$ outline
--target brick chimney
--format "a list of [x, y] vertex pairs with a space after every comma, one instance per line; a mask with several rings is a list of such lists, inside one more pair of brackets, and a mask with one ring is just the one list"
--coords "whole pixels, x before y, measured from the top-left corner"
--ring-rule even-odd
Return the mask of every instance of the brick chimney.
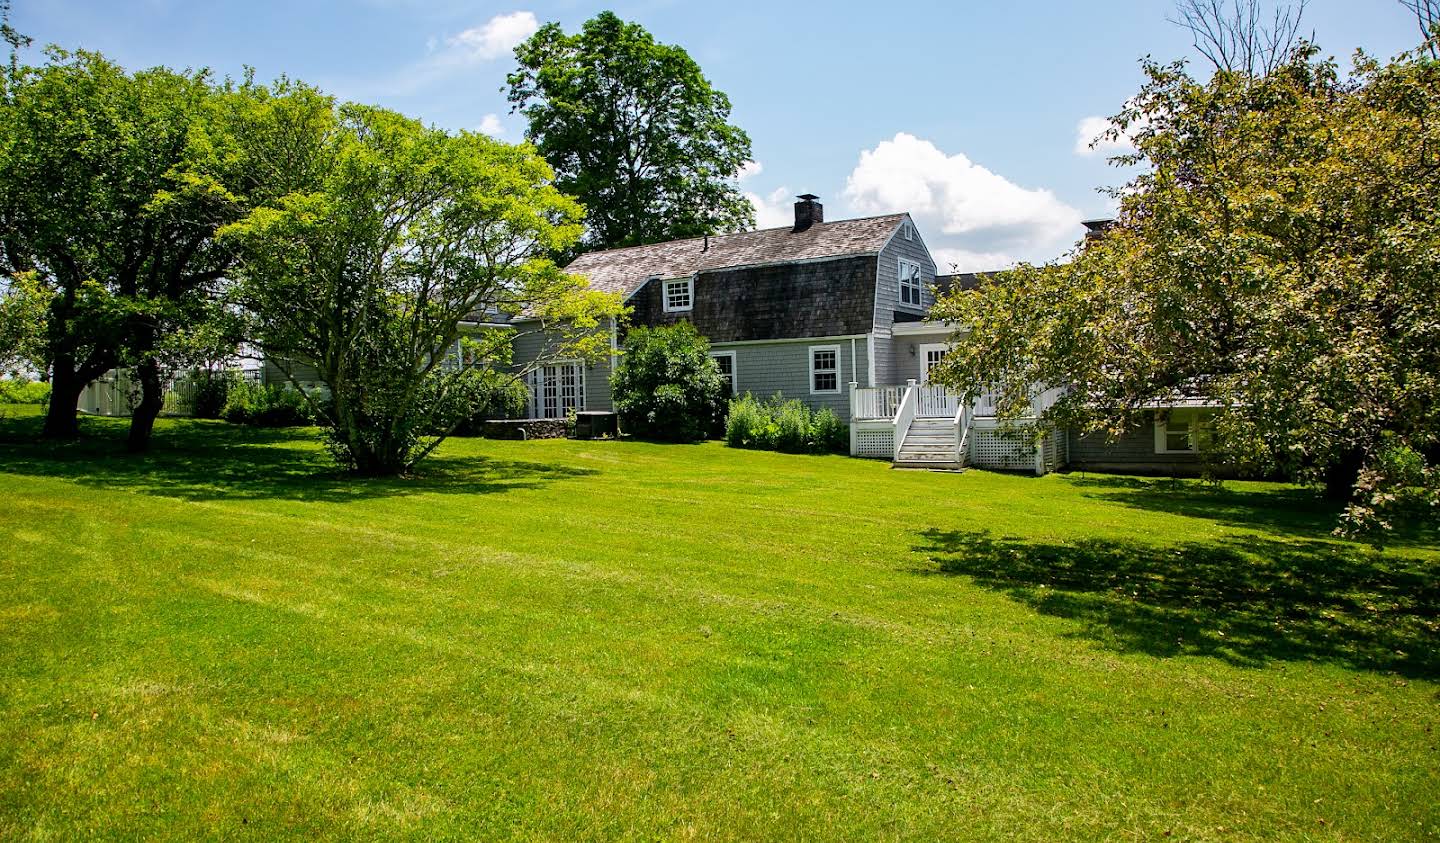
[[1112, 218], [1102, 218], [1082, 221], [1082, 223], [1086, 228], [1085, 237], [1087, 241], [1101, 239], [1115, 225], [1116, 220]]
[[798, 196], [799, 201], [794, 204], [795, 218], [793, 232], [801, 232], [806, 230], [816, 223], [823, 223], [823, 205], [817, 201], [818, 197], [809, 193]]

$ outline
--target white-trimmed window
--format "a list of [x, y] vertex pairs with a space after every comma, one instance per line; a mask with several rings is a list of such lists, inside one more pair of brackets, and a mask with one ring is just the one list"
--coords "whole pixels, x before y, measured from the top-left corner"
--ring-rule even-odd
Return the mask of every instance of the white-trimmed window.
[[693, 309], [694, 288], [694, 277], [690, 278], [666, 280], [663, 284], [663, 306], [664, 312], [676, 312], [689, 311]]
[[737, 380], [736, 351], [719, 351], [709, 354], [716, 362], [722, 377], [726, 384], [726, 397], [731, 398], [737, 394]]
[[901, 304], [921, 306], [923, 290], [922, 268], [919, 264], [902, 258], [899, 262], [899, 300]]
[[809, 346], [811, 394], [831, 394], [840, 392], [840, 345], [835, 345]]
[[902, 237], [907, 241], [913, 241], [914, 235], [913, 226], [908, 222], [903, 223], [901, 229]]
[[571, 411], [578, 412], [584, 410], [585, 402], [583, 368], [577, 363], [559, 363], [537, 368], [531, 375], [532, 389], [532, 418], [565, 418]]
[[1155, 453], [1160, 454], [1195, 454], [1205, 446], [1208, 432], [1206, 424], [1207, 419], [1196, 409], [1172, 409], [1157, 412], [1155, 422]]

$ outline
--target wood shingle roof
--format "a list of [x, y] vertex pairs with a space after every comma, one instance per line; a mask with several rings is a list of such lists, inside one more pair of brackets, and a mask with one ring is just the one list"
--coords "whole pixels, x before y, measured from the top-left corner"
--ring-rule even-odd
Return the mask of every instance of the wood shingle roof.
[[630, 295], [652, 278], [677, 278], [710, 271], [876, 253], [884, 246], [904, 218], [904, 213], [814, 224], [799, 233], [787, 227], [712, 236], [708, 238], [695, 238], [588, 253], [579, 257], [566, 267], [565, 271], [586, 276], [592, 289]]

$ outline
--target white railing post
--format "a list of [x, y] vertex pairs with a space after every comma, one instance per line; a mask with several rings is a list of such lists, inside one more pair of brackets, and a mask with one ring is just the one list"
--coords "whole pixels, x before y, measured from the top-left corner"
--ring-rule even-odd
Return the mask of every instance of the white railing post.
[[954, 430], [956, 453], [956, 465], [963, 465], [965, 444], [968, 431], [968, 421], [966, 410], [966, 403], [963, 399], [957, 402], [957, 407], [952, 422]]
[[904, 440], [915, 414], [918, 397], [916, 379], [908, 379], [906, 389], [897, 409], [893, 420], [894, 436], [894, 460], [898, 460]]
[[1045, 468], [1043, 451], [1044, 447], [1043, 440], [1036, 441], [1035, 452], [1035, 464], [1034, 462], [1035, 477], [1044, 476], [1046, 472]]
[[851, 457], [856, 456], [858, 452], [857, 413], [856, 403], [859, 384], [855, 381], [850, 381], [849, 386], [850, 408], [849, 443], [849, 450]]

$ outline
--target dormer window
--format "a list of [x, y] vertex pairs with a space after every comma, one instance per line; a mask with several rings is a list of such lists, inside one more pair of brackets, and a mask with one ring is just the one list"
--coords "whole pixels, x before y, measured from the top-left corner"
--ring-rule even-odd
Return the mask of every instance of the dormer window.
[[923, 282], [922, 277], [922, 270], [919, 264], [900, 258], [899, 265], [899, 300], [901, 304], [912, 305], [918, 307], [922, 305]]
[[665, 313], [689, 311], [693, 309], [694, 281], [693, 277], [682, 279], [668, 280], [664, 282], [663, 291], [663, 303]]

